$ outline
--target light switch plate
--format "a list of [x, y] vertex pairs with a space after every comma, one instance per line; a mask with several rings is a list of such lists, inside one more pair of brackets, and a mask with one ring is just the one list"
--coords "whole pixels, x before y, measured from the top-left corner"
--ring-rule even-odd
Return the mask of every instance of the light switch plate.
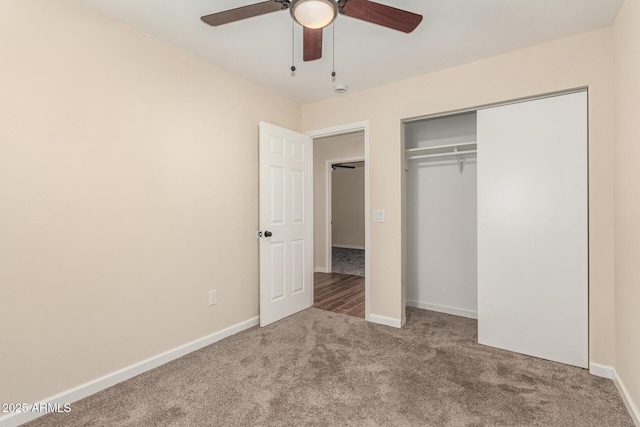
[[373, 222], [384, 222], [385, 220], [385, 211], [383, 210], [374, 210], [373, 213]]

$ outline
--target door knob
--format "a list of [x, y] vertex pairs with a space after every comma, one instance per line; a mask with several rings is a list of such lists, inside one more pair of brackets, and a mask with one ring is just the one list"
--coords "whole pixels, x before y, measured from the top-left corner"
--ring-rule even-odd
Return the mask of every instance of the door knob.
[[265, 231], [264, 234], [265, 237], [270, 237], [272, 236], [272, 232], [268, 231]]

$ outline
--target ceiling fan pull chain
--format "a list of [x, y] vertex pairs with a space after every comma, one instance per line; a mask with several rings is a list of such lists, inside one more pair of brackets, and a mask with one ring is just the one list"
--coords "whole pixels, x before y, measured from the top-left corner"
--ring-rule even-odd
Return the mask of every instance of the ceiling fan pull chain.
[[332, 25], [332, 38], [333, 36], [332, 44], [333, 42], [332, 51], [332, 62], [333, 62], [332, 66], [332, 70], [331, 77], [332, 75], [332, 80], [335, 80], [336, 75], [335, 68], [335, 20]]
[[292, 73], [295, 73], [296, 69], [295, 64], [295, 35], [294, 30], [295, 30], [294, 26], [294, 22], [292, 19], [292, 64], [291, 69], [290, 67]]

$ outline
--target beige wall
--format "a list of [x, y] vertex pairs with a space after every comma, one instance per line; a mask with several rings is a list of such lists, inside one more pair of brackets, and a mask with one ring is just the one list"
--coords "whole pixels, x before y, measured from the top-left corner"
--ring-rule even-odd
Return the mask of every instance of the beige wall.
[[365, 169], [362, 165], [354, 169], [339, 168], [332, 172], [332, 246], [339, 246], [365, 249]]
[[[69, 0], [5, 0], [0, 3], [0, 251], [0, 324], [2, 328], [0, 359], [0, 402], [35, 402], [258, 315], [258, 244], [254, 237], [258, 221], [257, 123], [261, 119], [296, 130], [300, 123], [300, 106]], [[207, 306], [207, 291], [218, 289], [218, 306]]]
[[314, 145], [314, 267], [316, 271], [325, 271], [328, 266], [326, 256], [327, 244], [326, 231], [327, 205], [326, 201], [327, 161], [332, 160], [364, 158], [364, 132], [356, 132], [340, 135], [315, 139], [313, 143]]
[[616, 316], [616, 360], [615, 367], [636, 405], [640, 405], [640, 271], [638, 264], [640, 257], [640, 228], [638, 220], [640, 216], [640, 45], [640, 2], [636, 0], [626, 0], [619, 12], [613, 27], [615, 62], [615, 133], [616, 137], [615, 156], [615, 234]]
[[578, 87], [589, 86], [589, 119], [590, 299], [590, 361], [612, 366], [614, 362], [614, 281], [613, 236], [613, 67], [611, 29], [606, 28], [507, 54], [343, 97], [302, 106], [302, 129], [308, 131], [369, 119], [370, 179], [370, 209], [386, 209], [386, 223], [371, 223], [371, 277], [371, 313], [401, 320], [404, 316], [404, 288], [402, 224], [403, 216], [401, 146], [402, 119], [455, 110]]

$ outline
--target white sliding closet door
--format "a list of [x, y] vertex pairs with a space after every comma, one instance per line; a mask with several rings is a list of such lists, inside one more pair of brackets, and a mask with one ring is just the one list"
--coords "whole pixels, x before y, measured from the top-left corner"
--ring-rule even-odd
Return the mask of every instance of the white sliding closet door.
[[588, 368], [588, 264], [587, 183], [587, 93], [582, 92], [480, 110], [477, 114], [478, 150], [478, 341], [483, 344], [581, 367]]

